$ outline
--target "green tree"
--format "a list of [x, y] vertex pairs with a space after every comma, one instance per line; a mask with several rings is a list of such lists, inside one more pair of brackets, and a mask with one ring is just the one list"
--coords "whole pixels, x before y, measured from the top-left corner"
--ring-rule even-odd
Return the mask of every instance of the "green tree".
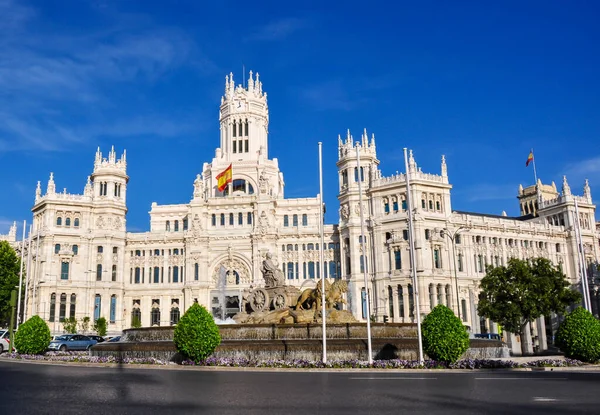
[[11, 309], [9, 303], [11, 291], [19, 284], [20, 262], [20, 258], [19, 257], [7, 241], [0, 241], [0, 326], [7, 327], [9, 324]]
[[581, 307], [577, 307], [574, 311], [567, 315], [565, 319], [560, 325], [556, 337], [556, 344], [564, 353], [566, 357], [592, 363], [600, 360], [600, 322], [588, 311]]
[[422, 329], [423, 349], [432, 360], [454, 363], [466, 352], [469, 347], [469, 334], [459, 318], [455, 316], [452, 310], [445, 306], [440, 304], [433, 309], [425, 318], [422, 324]]
[[185, 357], [197, 362], [201, 361], [212, 354], [221, 341], [219, 330], [210, 313], [202, 306], [195, 302], [181, 318], [174, 331], [174, 342], [178, 351]]
[[99, 317], [95, 322], [93, 328], [99, 336], [105, 336], [107, 331], [107, 322], [105, 318], [103, 317]]
[[141, 328], [142, 326], [140, 318], [136, 316], [134, 316], [132, 317], [131, 326], [133, 328]]
[[64, 332], [70, 334], [76, 334], [77, 332], [77, 321], [75, 317], [69, 317], [63, 321], [63, 324]]
[[15, 347], [20, 354], [41, 354], [46, 351], [51, 340], [51, 334], [48, 326], [39, 316], [35, 315], [19, 326], [19, 330], [15, 333]]
[[515, 259], [509, 260], [508, 265], [497, 267], [487, 266], [486, 276], [481, 280], [478, 309], [479, 315], [488, 318], [497, 323], [510, 332], [520, 334], [522, 351], [524, 355], [528, 345], [524, 343], [526, 325], [542, 315], [548, 316], [552, 313], [564, 313], [567, 306], [579, 301], [581, 297], [579, 293], [570, 288], [570, 284], [563, 273], [548, 260], [544, 258], [537, 258], [530, 261]]
[[90, 317], [86, 316], [84, 317], [83, 317], [80, 323], [80, 326], [81, 332], [86, 335], [89, 329], [90, 319]]

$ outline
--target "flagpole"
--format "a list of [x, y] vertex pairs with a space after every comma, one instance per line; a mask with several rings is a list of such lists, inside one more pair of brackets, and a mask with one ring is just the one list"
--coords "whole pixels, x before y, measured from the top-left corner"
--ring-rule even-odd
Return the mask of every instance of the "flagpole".
[[537, 185], [537, 180], [538, 182], [537, 175], [536, 165], [534, 153], [532, 148], [531, 150], [533, 166], [534, 176], [535, 182], [536, 187]]
[[577, 243], [578, 253], [577, 257], [581, 279], [582, 289], [584, 308], [591, 312], [591, 303], [589, 294], [589, 290], [587, 277], [587, 273], [585, 267], [585, 255], [583, 246], [580, 222], [579, 217], [579, 212], [577, 199], [574, 199], [574, 203], [575, 211], [574, 215], [575, 217], [575, 231]]
[[360, 147], [357, 142], [356, 147], [358, 179], [359, 203], [359, 207], [361, 227], [361, 245], [363, 264], [363, 272], [365, 291], [367, 330], [368, 352], [368, 361], [371, 366], [373, 362], [372, 353], [371, 331], [370, 316], [370, 308], [369, 289], [367, 273], [367, 258], [365, 246], [365, 240], [364, 217], [362, 197], [362, 183], [363, 175], [361, 174], [360, 157]]
[[26, 320], [27, 316], [28, 305], [29, 289], [29, 282], [32, 274], [31, 272], [32, 250], [31, 252], [32, 236], [32, 230], [33, 226], [31, 223], [29, 228], [28, 245], [28, 252], [26, 272], [25, 279], [26, 283], [25, 284], [25, 289], [23, 319]]
[[25, 244], [26, 228], [26, 220], [24, 220], [23, 225], [22, 247], [21, 252], [20, 274], [19, 277], [18, 298], [17, 313], [16, 329], [18, 329], [20, 321], [21, 304], [22, 284], [23, 273]]
[[421, 324], [420, 307], [418, 283], [417, 278], [414, 239], [414, 233], [412, 203], [412, 197], [410, 189], [410, 172], [407, 154], [407, 148], [404, 148], [406, 190], [407, 200], [408, 222], [409, 243], [410, 247], [409, 251], [411, 262], [411, 270], [413, 282], [413, 294], [416, 311], [417, 327], [419, 364], [423, 365], [424, 361], [423, 356], [423, 350], [421, 330]]
[[319, 194], [320, 210], [319, 208], [320, 216], [320, 237], [321, 241], [320, 258], [320, 270], [322, 298], [321, 310], [322, 318], [322, 350], [323, 348], [322, 359], [323, 363], [327, 362], [326, 331], [326, 307], [325, 284], [325, 279], [324, 252], [325, 248], [324, 237], [323, 198], [323, 183], [322, 160], [322, 142], [318, 142], [319, 154], [319, 175], [320, 189]]

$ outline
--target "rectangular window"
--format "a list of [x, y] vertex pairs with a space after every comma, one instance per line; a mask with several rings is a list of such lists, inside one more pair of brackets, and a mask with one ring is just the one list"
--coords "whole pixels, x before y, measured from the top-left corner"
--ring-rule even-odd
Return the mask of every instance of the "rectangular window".
[[[233, 125], [233, 129], [232, 130], [233, 134], [232, 135], [233, 137], [237, 137], [237, 131], [236, 124], [234, 121]], [[235, 147], [235, 139], [234, 141], [234, 149]]]
[[112, 265], [112, 273], [111, 277], [113, 282], [115, 282], [117, 277], [117, 267], [116, 265]]
[[139, 285], [141, 277], [141, 272], [139, 267], [136, 267], [135, 270], [135, 278], [134, 282]]
[[335, 261], [330, 261], [329, 264], [329, 277], [332, 278], [337, 278], [337, 269]]
[[384, 203], [384, 213], [389, 214], [390, 212], [390, 208], [389, 203], [385, 202], [387, 203]]
[[252, 214], [253, 213], [249, 212], [247, 214], [247, 224], [250, 225], [252, 224]]
[[247, 154], [249, 151], [249, 141], [247, 138], [244, 143], [244, 149]]
[[438, 249], [434, 249], [434, 262], [435, 268], [441, 268], [441, 263], [440, 250]]
[[116, 319], [116, 296], [114, 295], [111, 296], [110, 311], [110, 315], [109, 319], [110, 323], [115, 323]]
[[463, 258], [462, 254], [459, 254], [458, 257], [457, 262], [458, 260], [458, 271], [463, 272]]
[[199, 265], [200, 264], [196, 263], [194, 265], [194, 280], [198, 281], [199, 279]]
[[303, 262], [303, 279], [306, 279], [307, 277], [307, 263], [305, 262]]
[[288, 264], [287, 262], [287, 278], [290, 279], [294, 279], [294, 264], [293, 262], [289, 262]]
[[159, 283], [160, 281], [160, 271], [159, 267], [154, 267], [154, 272], [153, 270], [154, 275], [153, 282], [155, 283]]
[[405, 211], [407, 210], [407, 202], [406, 200], [402, 200], [401, 207], [402, 205], [402, 210]]
[[237, 151], [237, 140], [233, 140], [233, 153], [236, 153]]
[[103, 280], [102, 279], [102, 264], [97, 264], [96, 276], [96, 280], [99, 281]]
[[69, 262], [62, 262], [61, 265], [61, 280], [68, 280], [69, 276]]
[[309, 278], [314, 279], [315, 277], [315, 264], [313, 261], [309, 261], [311, 262], [308, 262], [308, 276]]
[[178, 283], [179, 281], [179, 268], [178, 266], [174, 266], [173, 269], [173, 283]]
[[98, 320], [101, 316], [101, 296], [98, 294], [95, 295], [94, 310], [94, 321]]
[[284, 215], [283, 221], [283, 225], [284, 227], [288, 227], [289, 225], [289, 219], [288, 215]]
[[216, 215], [214, 214], [212, 214], [212, 216], [211, 220], [212, 226], [216, 226]]
[[234, 214], [232, 213], [230, 213], [229, 218], [229, 225], [232, 226], [234, 225]]
[[401, 252], [400, 250], [396, 250], [395, 252], [394, 250], [395, 269], [398, 270], [402, 269], [401, 268]]
[[293, 216], [293, 226], [298, 226], [298, 216], [299, 215], [295, 214]]
[[394, 212], [397, 212], [398, 210], [398, 203], [395, 199], [393, 202], [393, 208]]
[[308, 223], [307, 214], [303, 214], [302, 217], [302, 226], [308, 226]]
[[243, 213], [240, 212], [238, 215], [238, 225], [243, 225]]
[[225, 215], [223, 212], [220, 216], [220, 222], [221, 226], [225, 226]]
[[248, 137], [248, 124], [247, 120], [244, 124], [244, 136], [247, 137]]

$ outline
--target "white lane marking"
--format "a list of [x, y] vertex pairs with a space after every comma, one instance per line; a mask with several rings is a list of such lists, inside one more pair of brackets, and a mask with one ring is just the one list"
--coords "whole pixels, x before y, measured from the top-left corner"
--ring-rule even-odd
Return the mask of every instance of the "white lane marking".
[[537, 402], [555, 402], [559, 400], [554, 398], [540, 397], [533, 397], [533, 400]]
[[348, 379], [355, 380], [435, 380], [438, 378], [432, 377], [351, 377]]
[[558, 378], [554, 377], [550, 378], [534, 377], [502, 377], [504, 378], [498, 377], [488, 377], [484, 378], [475, 378], [475, 380], [528, 380], [526, 381], [533, 380], [566, 380], [569, 378], [565, 377]]

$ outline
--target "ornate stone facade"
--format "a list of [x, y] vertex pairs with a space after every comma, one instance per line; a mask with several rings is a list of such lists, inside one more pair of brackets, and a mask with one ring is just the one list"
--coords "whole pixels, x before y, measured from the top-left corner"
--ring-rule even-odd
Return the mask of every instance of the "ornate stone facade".
[[[220, 144], [214, 156], [190, 182], [191, 202], [173, 205], [151, 204], [149, 232], [126, 232], [126, 191], [128, 180], [125, 153], [118, 159], [113, 148], [106, 159], [98, 149], [93, 171], [80, 195], [57, 193], [52, 173], [44, 195], [38, 182], [33, 210], [32, 257], [29, 275], [28, 314], [37, 313], [48, 321], [53, 332], [62, 331], [62, 318], [106, 317], [111, 334], [131, 326], [133, 318], [139, 318], [143, 326], [172, 324], [195, 300], [219, 315], [234, 315], [242, 301], [241, 294], [245, 288], [265, 286], [260, 268], [268, 252], [291, 286], [312, 288], [321, 271], [319, 261], [319, 198], [284, 198], [284, 179], [276, 158], [269, 158], [267, 96], [258, 77], [251, 74], [246, 86], [235, 85], [232, 75], [227, 76], [220, 108]], [[586, 263], [599, 260], [598, 234], [589, 184], [585, 184], [583, 196], [574, 196], [565, 178], [560, 194], [554, 185], [538, 185], [518, 190], [522, 216], [512, 217], [455, 211], [451, 204], [451, 185], [443, 156], [440, 175], [422, 172], [411, 153], [409, 165], [415, 224], [416, 267], [419, 278], [420, 311], [423, 315], [440, 302], [449, 305], [475, 331], [495, 329], [476, 315], [478, 281], [483, 277], [486, 264], [503, 265], [512, 257], [525, 258], [542, 255], [561, 265], [573, 284], [579, 283], [574, 219], [577, 200]], [[358, 319], [366, 319], [362, 266], [366, 266], [373, 317], [379, 321], [412, 322], [414, 317], [408, 248], [406, 178], [401, 172], [384, 178], [379, 167], [374, 136], [369, 138], [365, 132], [357, 143], [349, 134], [338, 142], [339, 224], [325, 226], [325, 271], [327, 278], [340, 277], [348, 281], [347, 306]], [[362, 180], [366, 252], [362, 252], [358, 179]], [[233, 182], [219, 192], [216, 176], [232, 165]], [[357, 169], [357, 148], [361, 148], [361, 169]], [[454, 255], [449, 234], [456, 234]], [[7, 238], [15, 241], [16, 229]]]

